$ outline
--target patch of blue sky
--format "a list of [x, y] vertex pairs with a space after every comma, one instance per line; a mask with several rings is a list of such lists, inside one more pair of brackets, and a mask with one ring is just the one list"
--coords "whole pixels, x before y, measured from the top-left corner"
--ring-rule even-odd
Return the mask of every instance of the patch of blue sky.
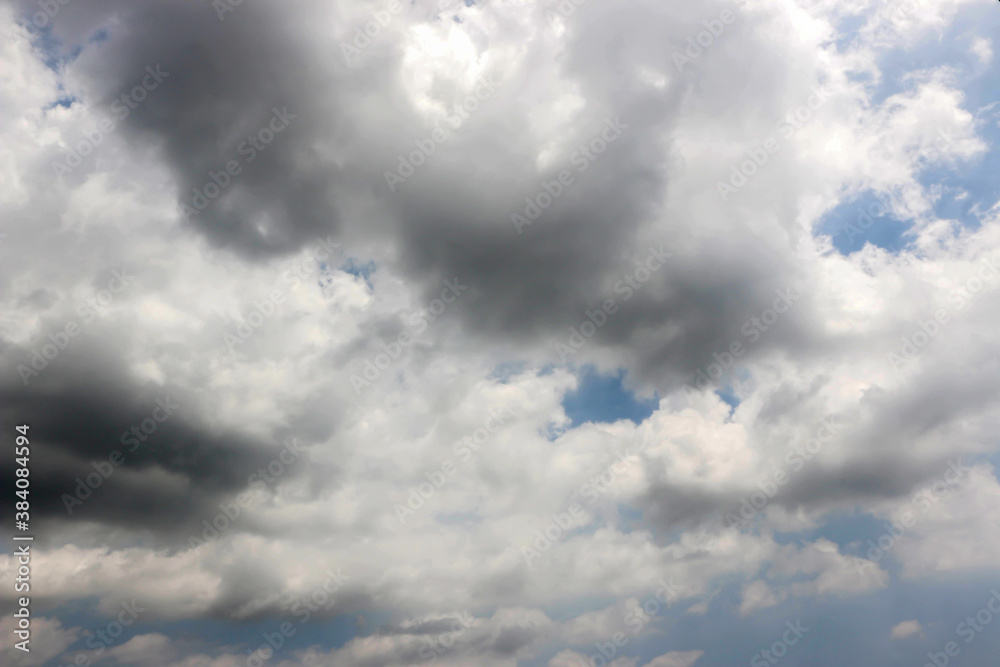
[[[928, 29], [917, 43], [900, 46], [880, 52], [877, 64], [882, 76], [876, 81], [864, 72], [852, 74], [852, 79], [866, 81], [872, 85], [872, 105], [880, 105], [893, 95], [910, 91], [920, 82], [911, 75], [917, 72], [946, 67], [949, 73], [949, 84], [958, 87], [964, 95], [963, 107], [978, 118], [978, 133], [991, 149], [974, 159], [929, 164], [919, 172], [918, 181], [936, 197], [934, 208], [936, 217], [959, 221], [963, 226], [974, 229], [980, 225], [979, 216], [996, 204], [1000, 190], [1000, 153], [993, 149], [1000, 138], [1000, 70], [990, 62], [983, 62], [973, 48], [974, 40], [995, 38], [998, 19], [997, 5], [966, 5], [943, 33]], [[847, 231], [833, 237], [834, 244], [840, 253], [849, 254], [862, 248], [866, 242], [894, 252], [906, 247], [909, 225], [882, 215], [862, 236]], [[855, 223], [861, 206], [873, 204], [872, 193], [865, 193], [860, 201], [844, 204], [826, 216], [818, 228], [818, 233], [829, 234], [850, 222]], [[849, 31], [837, 43], [842, 51], [853, 43], [864, 20], [856, 16], [843, 19], [841, 28]], [[927, 11], [926, 7], [917, 7], [915, 11]], [[852, 207], [858, 207], [858, 213], [853, 213]], [[950, 128], [939, 128], [947, 133]]]
[[867, 17], [863, 15], [845, 16], [836, 27], [837, 34], [840, 35], [834, 42], [840, 52], [844, 52], [848, 50], [857, 37], [858, 32], [867, 23]]
[[[996, 54], [990, 62], [983, 62], [973, 48], [974, 40], [996, 38], [996, 26], [1000, 18], [997, 5], [966, 7], [942, 35], [930, 30], [920, 43], [910, 48], [897, 48], [884, 53], [878, 63], [882, 76], [872, 98], [873, 104], [880, 104], [892, 95], [911, 90], [917, 81], [907, 77], [916, 71], [949, 67], [951, 85], [957, 86], [964, 94], [963, 107], [978, 118], [980, 136], [990, 147], [986, 153], [972, 160], [930, 165], [917, 178], [926, 189], [940, 187], [940, 196], [934, 208], [938, 217], [957, 220], [967, 227], [979, 227], [976, 211], [986, 211], [996, 203], [1000, 189], [1000, 155], [994, 148], [1000, 138], [1000, 70], [994, 65]], [[992, 49], [1000, 49], [994, 39]]]
[[[361, 278], [371, 287], [372, 283], [370, 279], [377, 269], [377, 265], [372, 261], [362, 262], [350, 256], [340, 268], [343, 271]], [[325, 265], [322, 265], [321, 271], [325, 269]]]
[[514, 360], [500, 363], [495, 367], [490, 375], [490, 379], [495, 380], [505, 385], [511, 378], [523, 372], [527, 368], [527, 363], [522, 360]]
[[[328, 649], [342, 646], [359, 634], [363, 627], [372, 628], [388, 621], [388, 615], [364, 613], [334, 618], [322, 618], [318, 612], [311, 612], [308, 620], [305, 615], [306, 607], [290, 607], [287, 613], [249, 622], [208, 619], [173, 621], [150, 620], [152, 606], [138, 597], [135, 602], [136, 609], [143, 609], [132, 624], [123, 628], [116, 638], [110, 634], [118, 631], [117, 619], [120, 608], [115, 606], [113, 615], [107, 616], [98, 611], [98, 599], [88, 598], [53, 610], [52, 615], [58, 618], [64, 627], [79, 627], [93, 633], [89, 636], [83, 635], [64, 652], [71, 664], [79, 655], [87, 656], [91, 664], [103, 664], [104, 657], [95, 655], [99, 648], [103, 654], [111, 647], [121, 646], [134, 636], [160, 632], [171, 637], [182, 637], [214, 645], [244, 648], [244, 652], [255, 651], [266, 641], [263, 635], [278, 632], [281, 623], [291, 623], [294, 632], [274, 655], [291, 657], [293, 652], [318, 644]], [[46, 667], [53, 667], [66, 663], [57, 656], [45, 663]], [[106, 643], [98, 634], [102, 630], [111, 643]], [[116, 626], [109, 630], [109, 624]]]
[[913, 228], [913, 222], [897, 220], [873, 193], [868, 192], [855, 199], [841, 203], [821, 219], [816, 227], [815, 233], [830, 236], [834, 247], [843, 255], [849, 255], [860, 250], [868, 243], [892, 252], [897, 252], [905, 248], [912, 240], [908, 232]]
[[[882, 75], [872, 97], [873, 104], [880, 104], [891, 96], [911, 89], [914, 84], [913, 80], [907, 80], [908, 75], [918, 71], [950, 67], [958, 78], [959, 85], [965, 90], [966, 84], [983, 73], [984, 68], [971, 49], [973, 38], [978, 35], [991, 37], [990, 21], [982, 18], [986, 6], [976, 9], [971, 7], [960, 13], [942, 34], [932, 30], [926, 30], [920, 42], [883, 51], [877, 63]], [[996, 13], [998, 7], [990, 6], [989, 12]], [[995, 16], [991, 25], [997, 25]]]
[[600, 423], [611, 423], [625, 419], [640, 423], [650, 416], [658, 405], [658, 398], [638, 399], [634, 393], [623, 386], [624, 374], [623, 369], [612, 375], [599, 375], [591, 365], [579, 369], [578, 387], [564, 395], [563, 406], [574, 427], [587, 422]]
[[643, 520], [643, 513], [635, 508], [619, 503], [616, 507], [618, 518], [618, 522], [617, 529], [624, 534], [629, 534], [635, 530], [646, 531], [648, 527]]
[[1000, 482], [1000, 452], [992, 454], [985, 458], [985, 461], [991, 464], [993, 469], [993, 474]]
[[[291, 658], [294, 651], [319, 645], [328, 650], [342, 646], [359, 634], [359, 624], [356, 615], [323, 618], [320, 614], [328, 614], [322, 604], [312, 603], [312, 611], [304, 605], [296, 607], [293, 602], [287, 613], [249, 622], [243, 621], [209, 620], [146, 623], [142, 625], [140, 634], [158, 632], [169, 636], [203, 640], [206, 644], [243, 646], [242, 652], [246, 658], [266, 644], [265, 633], [273, 635], [283, 623], [289, 623], [294, 633], [285, 638], [283, 645], [274, 653], [273, 661], [280, 662], [280, 657]], [[371, 627], [387, 619], [384, 615], [373, 616], [363, 613], [359, 616], [365, 619], [365, 626]]]
[[45, 110], [49, 110], [54, 108], [58, 106], [65, 108], [71, 107], [73, 103], [77, 101], [77, 98], [67, 95], [58, 99], [51, 104], [45, 107]]
[[855, 510], [848, 513], [842, 513], [826, 517], [821, 525], [809, 530], [774, 534], [774, 541], [780, 544], [799, 544], [825, 539], [837, 544], [842, 552], [863, 557], [864, 551], [860, 548], [869, 535], [876, 535], [882, 528], [883, 520], [866, 513]]
[[[770, 648], [773, 641], [781, 640], [790, 623], [801, 621], [800, 627], [807, 630], [779, 661], [789, 667], [832, 667], [836, 665], [921, 665], [927, 662], [927, 651], [940, 652], [947, 641], [956, 641], [961, 648], [963, 664], [988, 664], [1000, 647], [1000, 616], [975, 637], [975, 643], [967, 643], [956, 634], [956, 625], [985, 606], [996, 586], [997, 577], [982, 574], [972, 577], [947, 577], [947, 583], [926, 584], [921, 581], [891, 581], [887, 587], [858, 594], [787, 597], [775, 605], [741, 613], [742, 583], [727, 582], [713, 598], [704, 614], [677, 614], [674, 608], [659, 612], [648, 625], [655, 631], [635, 638], [627, 626], [622, 629], [631, 640], [616, 656], [639, 657], [637, 666], [669, 651], [704, 650], [696, 667], [730, 667], [734, 665], [772, 665], [759, 652]], [[904, 620], [919, 620], [925, 636], [893, 641], [891, 629]], [[580, 651], [590, 655], [597, 650], [594, 642]]]
[[[69, 54], [63, 53], [60, 41], [54, 36], [50, 27], [38, 28], [31, 27], [26, 30], [31, 37], [32, 45], [42, 53], [42, 62], [49, 70], [59, 73], [66, 63], [73, 61], [83, 49], [79, 46]], [[27, 27], [31, 23], [23, 23]]]
[[731, 407], [730, 415], [742, 402], [736, 394], [732, 386], [727, 384], [714, 391], [716, 395]]

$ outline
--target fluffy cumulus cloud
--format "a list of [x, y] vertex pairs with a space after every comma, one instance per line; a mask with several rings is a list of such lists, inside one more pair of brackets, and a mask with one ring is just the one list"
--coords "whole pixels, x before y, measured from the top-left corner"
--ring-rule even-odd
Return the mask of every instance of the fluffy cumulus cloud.
[[[992, 620], [1000, 542], [998, 302], [1000, 298], [1000, 207], [996, 192], [1000, 75], [993, 63], [998, 7], [969, 1], [677, 0], [502, 0], [237, 2], [228, 0], [3, 0], [0, 12], [0, 426], [11, 447], [0, 461], [7, 539], [15, 532], [16, 426], [28, 425], [30, 564], [8, 550], [0, 557], [3, 664], [168, 667], [316, 666], [703, 667], [737, 664], [921, 664], [954, 642], [969, 665], [1000, 651], [1000, 621]], [[23, 597], [30, 596], [30, 654], [17, 647]]]

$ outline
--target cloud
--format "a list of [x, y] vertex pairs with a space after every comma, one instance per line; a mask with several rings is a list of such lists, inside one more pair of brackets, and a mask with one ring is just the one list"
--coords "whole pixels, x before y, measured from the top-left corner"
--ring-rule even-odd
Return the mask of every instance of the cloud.
[[917, 620], [911, 620], [907, 621], [903, 621], [892, 628], [890, 635], [892, 639], [905, 639], [917, 635], [921, 635], [922, 637], [923, 631], [921, 625]]
[[28, 667], [43, 665], [51, 659], [59, 655], [80, 638], [82, 629], [64, 627], [60, 619], [35, 616], [31, 620], [29, 641], [27, 645], [30, 650], [26, 652], [16, 648], [15, 643], [22, 640], [13, 633], [18, 626], [16, 618], [8, 617], [0, 621], [0, 631], [6, 639], [0, 650], [0, 655], [6, 664]]
[[115, 646], [108, 650], [108, 657], [125, 665], [141, 665], [145, 667], [149, 667], [153, 664], [160, 664], [165, 665], [169, 663], [174, 652], [170, 638], [162, 634], [155, 633], [135, 636], [119, 646]]
[[[567, 650], [564, 650], [559, 653], [548, 662], [548, 667], [578, 667], [592, 664], [591, 659], [582, 654]], [[635, 667], [637, 660], [633, 658], [618, 658], [606, 663], [610, 667]]]
[[757, 580], [744, 586], [742, 593], [742, 598], [740, 608], [740, 612], [745, 615], [758, 609], [771, 607], [779, 603], [779, 600], [764, 580]]
[[973, 39], [971, 46], [972, 51], [983, 64], [987, 64], [991, 61], [993, 56], [992, 43], [990, 39], [979, 37]]
[[691, 667], [705, 652], [698, 649], [694, 651], [689, 651], [669, 652], [658, 657], [647, 663], [644, 667]]
[[[220, 17], [210, 2], [154, 1], [62, 4], [50, 27], [31, 40], [15, 30], [39, 5], [22, 1], [3, 5], [1, 131], [0, 426], [31, 425], [34, 604], [40, 613], [112, 614], [121, 601], [139, 600], [151, 625], [111, 652], [120, 663], [228, 667], [256, 648], [241, 629], [285, 618], [321, 629], [275, 655], [274, 664], [404, 665], [434, 654], [443, 665], [574, 664], [582, 647], [611, 638], [666, 580], [675, 581], [692, 629], [750, 622], [793, 605], [848, 605], [940, 574], [974, 576], [997, 563], [995, 444], [998, 405], [995, 331], [1000, 219], [980, 176], [993, 142], [983, 69], [941, 54], [955, 32], [986, 63], [985, 9], [970, 2], [940, 2], [898, 19], [868, 2], [663, 3], [655, 0], [591, 1], [554, 20], [547, 5], [523, 2], [409, 4], [389, 13], [347, 2], [244, 3]], [[564, 398], [601, 374], [622, 378], [621, 404], [636, 399], [654, 407], [642, 422], [568, 418]], [[858, 564], [871, 535], [852, 519], [899, 522], [956, 457], [969, 462], [968, 480], [940, 495], [877, 561]], [[859, 250], [841, 253], [830, 230], [855, 222], [878, 193], [898, 248], [867, 227]], [[665, 667], [732, 659], [692, 650], [654, 656], [638, 641], [617, 664]], [[214, 641], [184, 643], [183, 623], [227, 623]], [[671, 603], [642, 629], [650, 635], [673, 632]], [[348, 581], [310, 610], [330, 571], [341, 569]], [[378, 32], [350, 63], [343, 53], [374, 20]], [[421, 163], [392, 190], [385, 180], [402, 162]], [[181, 406], [162, 422], [150, 415], [167, 396]], [[124, 267], [135, 279], [112, 295], [109, 281]], [[149, 437], [108, 469], [136, 431]], [[365, 619], [364, 627], [325, 632], [349, 616]], [[65, 647], [75, 631], [53, 628], [54, 645]], [[445, 305], [446, 281], [468, 286]], [[438, 640], [466, 620], [452, 648]], [[491, 429], [498, 408], [511, 416]], [[518, 230], [511, 216], [535, 218]]]

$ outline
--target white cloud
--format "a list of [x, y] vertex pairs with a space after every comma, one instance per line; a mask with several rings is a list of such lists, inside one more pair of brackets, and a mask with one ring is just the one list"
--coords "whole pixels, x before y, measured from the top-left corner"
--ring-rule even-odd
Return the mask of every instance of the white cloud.
[[0, 621], [0, 632], [5, 639], [0, 646], [0, 658], [7, 664], [19, 667], [32, 667], [44, 664], [51, 659], [61, 654], [81, 637], [81, 628], [65, 628], [59, 619], [33, 615], [30, 620], [30, 635], [27, 646], [30, 650], [25, 652], [15, 646], [15, 642], [24, 641], [13, 633], [18, 627], [17, 619], [12, 617], [13, 612]]
[[972, 40], [971, 46], [971, 50], [983, 64], [988, 64], [992, 59], [993, 55], [992, 44], [992, 40], [984, 37], [977, 37]]
[[891, 639], [905, 639], [917, 635], [922, 635], [923, 631], [919, 621], [915, 620], [911, 620], [907, 621], [903, 621], [892, 628], [891, 633]]
[[756, 580], [743, 587], [740, 609], [740, 613], [744, 615], [748, 614], [756, 610], [775, 606], [781, 601], [774, 593], [765, 581], [761, 580]]

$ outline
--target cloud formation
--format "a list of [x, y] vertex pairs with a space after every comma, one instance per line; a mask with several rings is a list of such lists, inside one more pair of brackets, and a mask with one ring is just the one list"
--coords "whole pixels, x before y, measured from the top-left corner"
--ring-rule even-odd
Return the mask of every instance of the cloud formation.
[[[787, 664], [882, 663], [935, 631], [959, 623], [946, 613], [983, 602], [963, 586], [994, 571], [999, 553], [995, 435], [998, 423], [996, 324], [1000, 226], [992, 161], [998, 132], [991, 40], [997, 9], [959, 0], [891, 6], [806, 0], [691, 3], [657, 1], [364, 3], [305, 0], [277, 4], [180, 1], [34, 3], [20, 0], [0, 4], [0, 107], [0, 427], [31, 424], [32, 600], [37, 650], [14, 665], [67, 663], [133, 599], [147, 611], [97, 659], [148, 667], [243, 666], [254, 655], [273, 665], [412, 665], [703, 667], [749, 661], [799, 618], [815, 628], [785, 659]], [[949, 600], [893, 627], [893, 599]], [[14, 609], [14, 557], [0, 554], [0, 607]], [[13, 517], [14, 460], [0, 459], [3, 510]]]

